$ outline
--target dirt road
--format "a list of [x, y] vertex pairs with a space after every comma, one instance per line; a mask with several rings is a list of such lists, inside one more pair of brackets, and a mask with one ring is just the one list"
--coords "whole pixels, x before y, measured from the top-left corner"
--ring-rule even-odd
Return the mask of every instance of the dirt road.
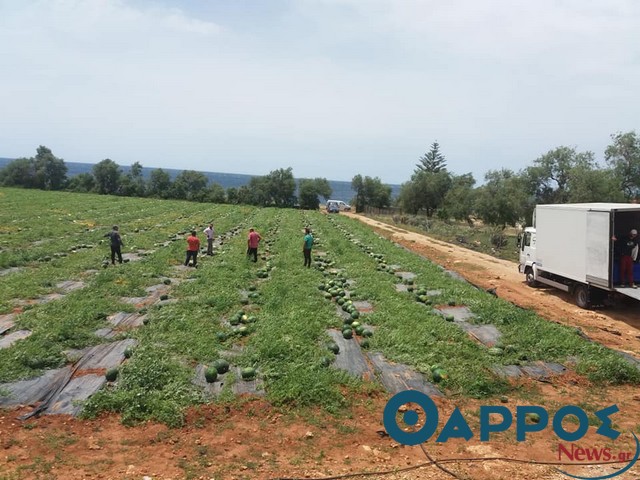
[[614, 308], [595, 310], [585, 310], [578, 308], [569, 294], [552, 288], [531, 288], [525, 283], [523, 275], [518, 272], [516, 263], [500, 259], [455, 245], [436, 240], [424, 235], [409, 231], [356, 214], [343, 213], [373, 227], [378, 233], [447, 268], [459, 273], [472, 283], [482, 288], [496, 288], [498, 296], [524, 308], [533, 309], [541, 316], [550, 320], [581, 328], [588, 337], [609, 347], [624, 351], [640, 359], [640, 303], [631, 301], [622, 303]]

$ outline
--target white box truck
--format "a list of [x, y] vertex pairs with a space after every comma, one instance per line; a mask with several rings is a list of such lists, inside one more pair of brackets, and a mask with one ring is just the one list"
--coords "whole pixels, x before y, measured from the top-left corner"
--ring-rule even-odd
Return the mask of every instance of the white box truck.
[[[527, 227], [518, 239], [519, 253], [519, 272], [524, 274], [528, 285], [533, 287], [543, 284], [558, 288], [573, 295], [578, 306], [582, 308], [610, 304], [616, 293], [640, 300], [640, 289], [622, 287], [619, 275], [619, 263], [614, 235], [619, 242], [627, 237], [631, 229], [640, 229], [640, 204], [602, 203], [584, 203], [579, 204], [553, 204], [536, 206], [533, 217], [533, 227]], [[633, 263], [634, 282], [640, 283], [640, 264]]]

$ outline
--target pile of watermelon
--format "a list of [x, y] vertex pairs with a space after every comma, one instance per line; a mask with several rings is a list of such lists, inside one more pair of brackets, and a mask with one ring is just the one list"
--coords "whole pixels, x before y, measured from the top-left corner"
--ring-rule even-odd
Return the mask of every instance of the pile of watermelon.
[[340, 305], [343, 305], [346, 294], [347, 293], [345, 289], [347, 285], [347, 280], [343, 276], [339, 275], [334, 278], [318, 285], [318, 290], [324, 291], [324, 295], [326, 299], [336, 299]]
[[[372, 330], [366, 328], [357, 320], [349, 318], [345, 318], [343, 322], [342, 331], [343, 338], [348, 339], [353, 338], [354, 334], [364, 338], [360, 343], [363, 348], [369, 348], [369, 343], [367, 339], [373, 336]], [[357, 313], [357, 309], [355, 312]]]
[[266, 261], [265, 266], [257, 270], [256, 274], [258, 278], [264, 279], [269, 277], [269, 273], [273, 268], [271, 261]]
[[256, 322], [257, 318], [253, 315], [248, 314], [242, 310], [238, 310], [229, 320], [229, 323], [233, 326], [237, 326], [241, 324], [247, 325], [248, 324], [252, 324]]
[[422, 286], [414, 286], [413, 289], [415, 296], [415, 300], [420, 303], [427, 305], [431, 305], [432, 301], [427, 294], [427, 290], [426, 287]]
[[326, 257], [315, 256], [314, 260], [315, 262], [315, 268], [323, 272], [329, 268], [330, 268], [335, 266], [335, 262], [331, 260]]

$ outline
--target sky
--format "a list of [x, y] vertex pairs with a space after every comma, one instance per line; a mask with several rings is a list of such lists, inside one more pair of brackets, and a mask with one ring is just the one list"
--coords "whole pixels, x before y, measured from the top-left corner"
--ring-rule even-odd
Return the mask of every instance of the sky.
[[472, 173], [480, 183], [488, 170], [507, 168], [519, 171], [553, 148], [564, 145], [594, 152], [600, 162], [614, 132], [640, 131], [640, 3], [636, 0], [251, 0], [0, 0], [0, 157], [32, 157], [41, 144], [66, 161], [96, 163], [108, 157], [123, 166], [138, 161], [144, 166], [263, 175], [274, 169], [292, 167], [294, 176], [349, 180], [356, 174], [380, 177], [386, 184], [407, 182], [421, 156], [437, 141], [453, 174]]

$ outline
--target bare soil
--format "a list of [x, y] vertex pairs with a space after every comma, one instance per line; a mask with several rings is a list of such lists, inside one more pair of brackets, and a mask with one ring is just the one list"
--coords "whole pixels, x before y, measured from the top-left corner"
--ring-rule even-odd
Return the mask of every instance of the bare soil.
[[[312, 410], [298, 417], [274, 407], [262, 399], [249, 398], [231, 405], [209, 405], [191, 409], [184, 428], [176, 429], [153, 423], [127, 428], [113, 415], [87, 421], [61, 416], [46, 416], [23, 422], [16, 419], [25, 409], [0, 412], [0, 479], [241, 479], [318, 478], [362, 472], [383, 472], [415, 467], [428, 461], [420, 447], [403, 447], [384, 434], [381, 415], [389, 395], [377, 393], [356, 398], [356, 407], [348, 418], [337, 418]], [[481, 288], [496, 288], [499, 296], [525, 308], [531, 308], [547, 319], [579, 327], [593, 340], [636, 356], [640, 351], [638, 305], [622, 305], [614, 310], [582, 311], [561, 291], [528, 288], [514, 264], [355, 215], [375, 228], [379, 233], [460, 274]], [[558, 439], [547, 429], [529, 436], [527, 442], [516, 442], [514, 428], [484, 443], [478, 440], [478, 409], [480, 405], [498, 403], [460, 398], [437, 399], [442, 423], [457, 406], [464, 413], [475, 435], [470, 441], [428, 442], [426, 450], [434, 459], [461, 459], [441, 465], [459, 478], [489, 480], [568, 479], [552, 466], [481, 459], [497, 457], [542, 461], [558, 461]], [[640, 393], [636, 387], [596, 388], [579, 375], [570, 374], [554, 379], [553, 383], [539, 383], [529, 379], [519, 379], [515, 383], [530, 393], [527, 402], [564, 405], [571, 403], [604, 407], [616, 403], [622, 412], [614, 418], [616, 428], [626, 433], [610, 445], [613, 452], [634, 452], [629, 432], [639, 432], [637, 421], [640, 416]], [[457, 478], [431, 465], [398, 473], [355, 478], [401, 480]], [[614, 473], [624, 465], [560, 466], [571, 474], [593, 477]], [[577, 443], [584, 448], [606, 446], [592, 427], [589, 434]], [[640, 471], [637, 467], [615, 478], [627, 480], [640, 478]], [[521, 399], [508, 399], [507, 407], [514, 411], [516, 405], [527, 403]]]

